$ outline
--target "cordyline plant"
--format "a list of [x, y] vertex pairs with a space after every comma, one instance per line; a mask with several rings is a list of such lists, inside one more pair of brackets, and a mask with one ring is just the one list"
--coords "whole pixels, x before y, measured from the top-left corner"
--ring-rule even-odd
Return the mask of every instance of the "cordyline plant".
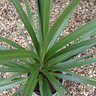
[[[37, 23], [37, 27], [35, 28], [32, 17], [31, 11], [27, 0], [24, 0], [26, 6], [27, 14], [27, 16], [25, 13], [20, 4], [18, 0], [11, 0], [20, 16], [32, 40], [33, 45], [34, 43], [34, 48], [32, 48], [30, 44], [28, 42], [18, 22], [16, 22], [18, 27], [19, 28], [27, 43], [30, 50], [28, 50], [13, 42], [7, 39], [0, 36], [0, 40], [4, 42], [5, 42], [13, 47], [11, 50], [4, 47], [0, 45], [0, 65], [6, 66], [4, 67], [0, 67], [0, 72], [14, 72], [14, 74], [8, 78], [0, 78], [0, 91], [18, 85], [22, 83], [24, 83], [24, 85], [17, 90], [12, 96], [16, 96], [21, 92], [22, 92], [22, 96], [32, 96], [32, 94], [36, 88], [37, 83], [39, 86], [38, 90], [40, 91], [40, 95], [43, 96], [52, 96], [52, 88], [50, 88], [50, 85], [54, 87], [54, 88], [59, 94], [59, 96], [66, 96], [63, 90], [61, 89], [64, 89], [69, 94], [70, 94], [68, 89], [61, 84], [63, 83], [58, 81], [61, 81], [57, 78], [65, 79], [63, 80], [69, 80], [74, 82], [88, 84], [96, 86], [96, 80], [88, 77], [83, 76], [79, 74], [68, 71], [68, 69], [84, 65], [90, 64], [96, 62], [96, 57], [92, 58], [90, 58], [93, 54], [73, 59], [72, 58], [80, 53], [93, 46], [96, 44], [96, 38], [89, 39], [89, 37], [95, 34], [96, 34], [96, 19], [93, 20], [72, 32], [68, 35], [64, 37], [60, 40], [58, 42], [58, 38], [72, 14], [77, 5], [80, 1], [81, 0], [72, 0], [65, 10], [62, 11], [60, 15], [56, 20], [53, 25], [49, 29], [49, 24], [50, 10], [51, 0], [36, 0], [37, 10], [36, 18], [37, 17], [36, 21]], [[65, 48], [64, 46], [75, 40], [76, 41], [69, 46]], [[24, 74], [30, 74], [26, 77], [19, 77]], [[17, 62], [16, 60], [23, 61], [21, 62]], [[88, 57], [90, 59], [83, 60]]]

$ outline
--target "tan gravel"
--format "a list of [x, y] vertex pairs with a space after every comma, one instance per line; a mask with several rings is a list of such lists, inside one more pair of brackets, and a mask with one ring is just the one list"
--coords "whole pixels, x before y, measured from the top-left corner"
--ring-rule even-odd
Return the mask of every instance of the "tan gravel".
[[[30, 39], [29, 35], [24, 27], [24, 26], [19, 17], [16, 11], [16, 10], [11, 2], [11, 0], [0, 0], [0, 36], [6, 37], [7, 38], [17, 43], [26, 48], [27, 48], [27, 44], [26, 44], [24, 39], [17, 27], [15, 21], [18, 20], [21, 25], [22, 29], [23, 27], [24, 33], [25, 33], [27, 38], [31, 45], [31, 37]], [[96, 18], [96, 0], [82, 0], [74, 12], [68, 23], [65, 28], [60, 37], [61, 38], [65, 36], [74, 30], [86, 23], [95, 18]], [[73, 96], [96, 96], [96, 87], [94, 86], [87, 85], [83, 84], [75, 83], [69, 81], [65, 81], [65, 83], [64, 85], [71, 91], [72, 95]], [[51, 26], [59, 15], [61, 11], [62, 10], [68, 5], [71, 0], [52, 0], [51, 12], [50, 21], [50, 26]], [[70, 69], [71, 71], [82, 74], [83, 75], [91, 77], [96, 79], [96, 64], [89, 64], [91, 65], [81, 67], [73, 68], [75, 69]], [[20, 85], [17, 86], [4, 91], [0, 92], [0, 96], [9, 96], [17, 90]], [[96, 46], [88, 50], [87, 50], [81, 54], [78, 55], [78, 57], [82, 57], [81, 56], [96, 52]], [[34, 0], [28, 0], [31, 1], [30, 4], [32, 11], [33, 16], [34, 14], [34, 20], [36, 19], [35, 16], [36, 17], [34, 13], [35, 9], [35, 4]], [[4, 77], [6, 78], [13, 74], [11, 73], [0, 73], [0, 77]], [[0, 42], [0, 45], [3, 45], [8, 48], [12, 48], [10, 46], [3, 42]], [[20, 0], [23, 7], [25, 10], [25, 7], [23, 1], [24, 0]], [[94, 36], [95, 38], [95, 35]]]

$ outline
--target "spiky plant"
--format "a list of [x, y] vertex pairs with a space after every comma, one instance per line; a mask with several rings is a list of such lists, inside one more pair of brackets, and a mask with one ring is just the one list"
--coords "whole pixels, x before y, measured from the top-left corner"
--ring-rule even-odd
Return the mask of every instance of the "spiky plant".
[[[39, 88], [41, 96], [52, 96], [52, 92], [50, 88], [50, 82], [54, 88], [59, 94], [59, 96], [65, 96], [65, 95], [62, 89], [63, 89], [69, 93], [69, 90], [62, 85], [56, 78], [57, 77], [65, 80], [69, 80], [75, 82], [93, 85], [96, 85], [96, 80], [88, 77], [83, 76], [79, 74], [68, 71], [68, 69], [93, 63], [96, 62], [96, 57], [87, 59], [88, 60], [84, 60], [85, 58], [90, 57], [95, 54], [92, 54], [85, 56], [73, 59], [72, 58], [80, 53], [93, 46], [96, 44], [96, 38], [89, 39], [89, 37], [95, 34], [96, 34], [96, 19], [93, 20], [72, 32], [68, 35], [64, 37], [60, 40], [58, 42], [58, 38], [72, 14], [77, 5], [80, 1], [81, 0], [72, 0], [72, 2], [68, 5], [66, 9], [62, 11], [60, 15], [56, 20], [53, 25], [49, 29], [50, 10], [51, 0], [36, 0], [37, 10], [37, 17], [36, 22], [37, 20], [37, 26], [35, 30], [35, 28], [32, 17], [31, 11], [27, 0], [24, 0], [26, 6], [27, 14], [27, 16], [25, 13], [20, 4], [18, 0], [11, 0], [20, 16], [32, 40], [33, 45], [34, 43], [34, 48], [31, 47], [26, 38], [18, 22], [17, 21], [18, 28], [19, 28], [27, 43], [30, 50], [28, 50], [22, 47], [14, 42], [0, 36], [0, 40], [5, 42], [13, 47], [13, 49], [8, 49], [0, 45], [0, 65], [6, 66], [4, 67], [0, 67], [0, 72], [14, 72], [14, 74], [8, 78], [0, 78], [0, 91], [14, 86], [23, 83], [25, 84], [12, 95], [12, 96], [16, 96], [21, 92], [22, 92], [22, 96], [32, 96], [32, 94], [35, 88], [37, 83], [39, 84]], [[20, 78], [21, 74], [22, 75], [27, 73], [31, 74], [29, 76]], [[71, 45], [65, 48], [64, 46], [65, 46], [71, 42], [74, 41]], [[61, 73], [57, 73], [57, 71], [67, 73], [71, 74], [69, 75]], [[17, 59], [23, 62], [16, 62]]]

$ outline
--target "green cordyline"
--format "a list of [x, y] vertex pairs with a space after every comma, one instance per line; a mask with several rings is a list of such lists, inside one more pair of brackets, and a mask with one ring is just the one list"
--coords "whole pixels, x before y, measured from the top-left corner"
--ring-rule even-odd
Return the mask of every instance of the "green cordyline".
[[[33, 93], [35, 88], [36, 88], [37, 83], [39, 84], [39, 88], [40, 96], [52, 96], [52, 92], [50, 87], [50, 83], [54, 88], [57, 92], [58, 92], [59, 96], [66, 96], [66, 94], [69, 96], [70, 94], [69, 90], [61, 84], [63, 83], [56, 78], [60, 78], [65, 80], [69, 80], [74, 82], [88, 84], [96, 86], [96, 80], [88, 77], [83, 76], [79, 74], [69, 71], [68, 70], [68, 69], [84, 65], [87, 65], [96, 62], [96, 57], [90, 58], [95, 54], [92, 54], [85, 56], [72, 59], [75, 56], [90, 48], [96, 44], [96, 38], [89, 39], [92, 35], [96, 34], [96, 18], [72, 32], [58, 41], [58, 39], [60, 35], [67, 23], [77, 5], [80, 1], [81, 0], [72, 0], [65, 10], [63, 10], [52, 26], [49, 29], [50, 12], [51, 0], [35, 0], [36, 2], [36, 26], [35, 28], [34, 23], [30, 8], [27, 0], [24, 0], [26, 8], [27, 14], [27, 16], [21, 6], [19, 1], [17, 0], [11, 0], [14, 5], [30, 36], [31, 37], [34, 48], [30, 45], [26, 38], [22, 29], [17, 21], [16, 22], [16, 23], [22, 34], [27, 43], [30, 50], [28, 50], [19, 45], [12, 41], [0, 36], [0, 40], [12, 46], [13, 49], [8, 49], [0, 45], [0, 65], [6, 66], [4, 67], [0, 67], [0, 72], [14, 72], [14, 74], [8, 78], [0, 78], [0, 91], [24, 83], [24, 85], [17, 90], [12, 96], [17, 96], [21, 91], [22, 95], [20, 96], [32, 96], [32, 92]], [[71, 45], [67, 47], [63, 47], [73, 41], [75, 41]], [[26, 77], [19, 77], [24, 74], [30, 74]], [[84, 59], [90, 57], [89, 59], [84, 60]], [[19, 59], [19, 62], [15, 61]], [[66, 93], [65, 95], [64, 91], [65, 89]]]

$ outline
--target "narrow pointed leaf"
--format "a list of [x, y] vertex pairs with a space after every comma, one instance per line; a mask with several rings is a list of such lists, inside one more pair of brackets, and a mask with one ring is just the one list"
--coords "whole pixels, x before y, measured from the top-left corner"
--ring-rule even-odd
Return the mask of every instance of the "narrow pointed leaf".
[[[62, 87], [58, 84], [61, 83], [58, 81], [51, 75], [45, 70], [43, 71], [46, 76], [55, 89], [56, 89], [60, 96], [66, 96], [63, 91], [62, 91], [60, 87]], [[58, 83], [58, 82], [59, 82], [60, 83]]]
[[14, 94], [11, 95], [13, 96], [17, 96], [24, 88], [24, 86], [20, 87]]
[[38, 22], [37, 10], [35, 10], [36, 18], [36, 29], [38, 42], [40, 42], [40, 37], [39, 36], [40, 32]]
[[[21, 67], [24, 68], [30, 68], [28, 66], [22, 63], [13, 61], [9, 61], [7, 62], [13, 65], [18, 65], [17, 69], [19, 66]], [[3, 61], [3, 63], [4, 63], [4, 62]], [[11, 67], [12, 67], [12, 66], [11, 65]]]
[[24, 70], [26, 71], [22, 71], [17, 73], [13, 75], [8, 78], [7, 78], [1, 82], [0, 81], [0, 85], [1, 85], [8, 82], [9, 81], [13, 80], [13, 79], [17, 78], [17, 77], [29, 72], [31, 70]]
[[30, 69], [17, 68], [1, 68], [0, 66], [0, 72], [18, 72], [23, 71], [26, 70], [24, 71], [29, 70], [30, 72]]
[[75, 42], [78, 43], [86, 40], [95, 34], [96, 34], [96, 31], [92, 31], [94, 32], [90, 32], [81, 37], [80, 39]]
[[[48, 46], [48, 44], [50, 43], [51, 39], [52, 39], [52, 41], [49, 47], [50, 48], [54, 44], [57, 38], [57, 39], [61, 32], [61, 33], [72, 14], [77, 5], [80, 2], [80, 0], [72, 0], [72, 2], [68, 5], [68, 7], [61, 13], [61, 15], [57, 18], [56, 22], [53, 25], [50, 29], [49, 33], [44, 43], [44, 49], [43, 50], [46, 50]], [[52, 38], [53, 38], [53, 39]]]
[[73, 41], [74, 40], [75, 40], [80, 37], [84, 35], [85, 34], [90, 33], [88, 32], [92, 33], [90, 32], [95, 32], [96, 30], [96, 19], [93, 19], [93, 20], [86, 24], [82, 26], [68, 35], [67, 36], [63, 38], [59, 41], [53, 46], [50, 48], [46, 55], [48, 57], [55, 52], [66, 45], [67, 44]]
[[60, 71], [64, 71], [64, 70], [72, 68], [86, 65], [91, 64], [96, 62], [96, 58], [93, 58], [86, 60], [73, 63], [73, 62], [65, 65], [61, 67], [52, 66], [54, 67], [51, 66], [49, 69], [48, 67], [49, 71], [51, 69], [56, 71], [56, 70]]
[[65, 70], [64, 73], [67, 73], [81, 78], [92, 80], [92, 81], [96, 81], [95, 79], [88, 77], [81, 75], [80, 74], [69, 71]]
[[23, 64], [12, 61], [9, 61], [5, 62], [0, 62], [0, 66], [1, 65], [14, 68], [22, 68], [26, 69], [26, 66]]
[[26, 84], [25, 85], [22, 96], [32, 96], [32, 94], [36, 85], [37, 81], [38, 72], [39, 72], [40, 65], [36, 65], [36, 67], [35, 65], [30, 75]]
[[24, 49], [24, 48], [14, 42], [12, 42], [12, 41], [0, 36], [0, 40], [7, 43], [8, 44], [14, 47], [14, 48], [23, 49]]
[[[96, 58], [95, 57], [90, 59], [89, 59], [82, 61], [81, 61], [74, 63], [68, 64], [64, 66], [64, 69], [74, 68], [75, 67], [82, 66], [94, 63], [96, 62]], [[62, 66], [62, 68], [63, 68], [63, 67]]]
[[45, 39], [49, 29], [49, 22], [50, 14], [50, 10], [51, 0], [38, 0], [39, 6], [39, 10], [41, 22], [41, 25], [43, 33], [43, 38]]
[[41, 75], [39, 77], [39, 87], [41, 95], [42, 96], [52, 96], [52, 93], [49, 86], [48, 80]]
[[62, 74], [56, 73], [58, 74], [54, 73], [51, 73], [52, 75], [58, 77], [58, 78], [62, 78], [62, 79], [71, 81], [79, 83], [88, 84], [95, 86], [96, 86], [96, 80], [95, 79], [93, 80], [81, 78], [74, 76]]
[[75, 63], [78, 61], [83, 60], [81, 59], [85, 59], [94, 55], [95, 54], [90, 54], [92, 55], [89, 55], [77, 58], [68, 60], [64, 62], [56, 64], [57, 65], [53, 65], [53, 66], [57, 66], [60, 67], [61, 65], [61, 67], [68, 64]]
[[16, 22], [16, 23], [18, 27], [24, 38], [27, 43], [28, 47], [33, 51], [33, 50], [26, 37], [21, 27], [17, 21]]
[[16, 80], [10, 83], [5, 84], [1, 85], [0, 86], [0, 91], [7, 89], [20, 84], [27, 81], [28, 78], [22, 78], [17, 80]]
[[79, 48], [78, 48], [70, 51], [57, 57], [56, 58], [51, 60], [46, 63], [47, 66], [55, 65], [64, 61], [72, 57], [73, 57], [78, 54], [84, 51], [89, 47], [90, 48], [92, 46], [84, 46]]
[[[96, 38], [91, 39], [87, 40], [86, 40], [79, 43], [74, 43], [68, 47], [61, 50], [55, 53], [51, 56], [50, 55], [49, 59], [47, 58], [49, 60], [55, 58], [60, 55], [70, 51], [74, 49], [76, 49], [82, 47], [86, 45], [88, 46], [94, 44], [92, 45], [96, 45]], [[46, 59], [46, 57], [44, 58]]]
[[[40, 11], [40, 6], [39, 1], [41, 0], [36, 0], [36, 4], [38, 15], [38, 19], [37, 20], [39, 23], [39, 29], [38, 27], [39, 31], [39, 38], [40, 48], [42, 48], [43, 42], [43, 35], [41, 22]], [[36, 18], [37, 18], [37, 17], [36, 16]], [[38, 23], [37, 22], [37, 24], [38, 24]]]
[[25, 3], [28, 16], [30, 22], [32, 27], [33, 27], [34, 32], [35, 30], [34, 23], [32, 15], [31, 10], [28, 3], [28, 0], [24, 0]]
[[26, 15], [20, 4], [18, 0], [11, 0], [14, 5], [22, 20], [27, 30], [30, 35], [36, 49], [36, 50], [38, 54], [39, 48], [38, 40], [37, 39], [34, 31]]
[[36, 58], [37, 57], [34, 52], [29, 51], [21, 49], [17, 49], [19, 50], [8, 50], [0, 51], [0, 63], [2, 61], [6, 61], [16, 59], [26, 58], [31, 57]]
[[23, 62], [24, 62], [27, 67], [30, 68], [34, 66], [34, 63], [33, 65], [30, 61], [29, 63], [28, 60], [24, 59], [18, 59]]

